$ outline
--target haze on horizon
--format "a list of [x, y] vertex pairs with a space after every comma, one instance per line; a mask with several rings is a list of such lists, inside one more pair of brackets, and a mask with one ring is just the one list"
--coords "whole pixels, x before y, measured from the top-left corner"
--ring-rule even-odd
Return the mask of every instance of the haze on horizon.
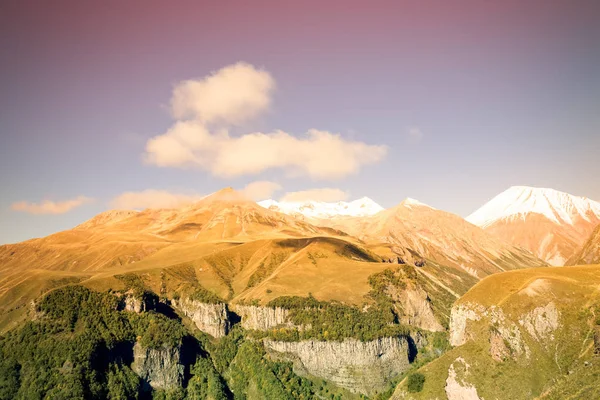
[[387, 208], [410, 196], [439, 209], [467, 216], [497, 194], [514, 185], [548, 187], [600, 201], [600, 46], [600, 3], [595, 1], [519, 2], [486, 3], [462, 1], [451, 6], [442, 2], [343, 2], [283, 4], [279, 2], [253, 2], [232, 7], [214, 2], [189, 2], [173, 8], [164, 3], [139, 1], [90, 3], [63, 0], [51, 2], [5, 1], [0, 6], [0, 132], [2, 144], [0, 148], [0, 244], [15, 242], [69, 228], [109, 208], [176, 207], [230, 185], [256, 200], [302, 198], [327, 201], [352, 200], [366, 196]]

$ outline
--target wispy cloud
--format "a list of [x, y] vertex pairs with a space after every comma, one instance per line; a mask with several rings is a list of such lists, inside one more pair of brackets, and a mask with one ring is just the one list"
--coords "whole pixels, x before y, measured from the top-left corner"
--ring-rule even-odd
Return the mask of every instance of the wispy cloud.
[[248, 184], [244, 187], [241, 191], [245, 196], [252, 200], [257, 201], [268, 199], [272, 197], [275, 192], [281, 190], [282, 187], [278, 183], [269, 181], [256, 181]]
[[317, 188], [302, 191], [290, 192], [286, 193], [281, 197], [280, 201], [285, 202], [295, 202], [316, 201], [331, 202], [342, 201], [348, 199], [349, 195], [348, 193], [340, 189], [334, 188]]
[[150, 189], [141, 191], [131, 191], [123, 193], [111, 200], [110, 205], [112, 208], [123, 209], [133, 209], [140, 210], [148, 208], [158, 209], [159, 208], [178, 208], [195, 202], [201, 199], [203, 195], [192, 193], [175, 193], [164, 190], [159, 190]]
[[38, 215], [43, 214], [63, 214], [83, 205], [89, 203], [93, 202], [93, 199], [85, 196], [79, 196], [75, 198], [62, 201], [56, 201], [46, 200], [38, 203], [34, 203], [25, 201], [16, 202], [11, 205], [12, 210]]
[[420, 141], [423, 137], [424, 136], [422, 130], [416, 127], [412, 127], [408, 129], [408, 135], [410, 140], [414, 142], [416, 142]]
[[258, 132], [235, 136], [230, 135], [227, 128], [253, 118], [268, 109], [275, 84], [269, 73], [244, 63], [239, 63], [224, 68], [203, 79], [183, 82], [175, 88], [171, 102], [173, 116], [178, 120], [168, 131], [149, 140], [146, 144], [145, 161], [159, 167], [198, 168], [208, 171], [215, 176], [230, 178], [245, 175], [255, 175], [270, 169], [282, 169], [292, 176], [306, 176], [316, 179], [338, 179], [357, 172], [365, 165], [377, 163], [386, 157], [387, 147], [382, 145], [371, 145], [358, 141], [349, 140], [338, 134], [313, 128], [300, 137], [283, 131], [277, 131], [266, 133]]

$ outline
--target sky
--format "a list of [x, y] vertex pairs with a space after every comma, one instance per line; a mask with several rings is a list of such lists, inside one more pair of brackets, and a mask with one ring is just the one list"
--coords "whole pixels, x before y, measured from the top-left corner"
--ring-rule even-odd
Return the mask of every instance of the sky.
[[351, 200], [366, 196], [388, 208], [409, 197], [465, 217], [492, 198], [512, 185], [547, 187], [600, 200], [600, 1], [372, 1], [232, 2], [214, 1], [172, 2], [141, 0], [99, 2], [4, 0], [0, 6], [0, 243], [16, 242], [70, 228], [110, 208], [175, 207], [225, 187], [235, 187], [254, 199], [309, 198], [328, 201]]

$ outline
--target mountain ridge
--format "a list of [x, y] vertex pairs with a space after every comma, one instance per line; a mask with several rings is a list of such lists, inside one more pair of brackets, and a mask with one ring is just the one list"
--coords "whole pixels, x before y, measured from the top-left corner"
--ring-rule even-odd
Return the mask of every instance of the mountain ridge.
[[378, 204], [366, 196], [350, 202], [338, 201], [340, 202], [327, 202], [310, 200], [301, 202], [293, 202], [277, 201], [270, 199], [258, 202], [259, 206], [275, 211], [290, 215], [298, 216], [301, 215], [307, 218], [319, 219], [332, 218], [340, 216], [362, 216], [373, 215], [385, 209]]

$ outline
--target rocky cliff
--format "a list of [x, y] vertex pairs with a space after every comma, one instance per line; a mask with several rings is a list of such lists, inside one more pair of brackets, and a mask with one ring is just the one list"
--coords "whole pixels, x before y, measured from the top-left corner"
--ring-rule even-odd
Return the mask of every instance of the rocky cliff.
[[132, 292], [127, 292], [122, 300], [122, 306], [125, 311], [129, 311], [139, 313], [156, 309], [157, 303], [157, 297], [149, 294], [145, 293], [137, 295]]
[[174, 300], [173, 305], [180, 310], [195, 323], [198, 329], [216, 338], [220, 338], [226, 335], [230, 327], [227, 305], [223, 303], [205, 303], [185, 298], [187, 299]]
[[353, 339], [347, 339], [342, 342], [317, 341], [285, 342], [266, 340], [265, 347], [273, 357], [279, 358], [293, 362], [295, 372], [300, 375], [312, 375], [332, 382], [355, 393], [371, 394], [377, 391], [385, 390], [391, 379], [397, 376], [409, 368], [410, 360], [410, 352], [408, 340], [400, 337], [390, 337], [367, 342], [363, 342]]
[[536, 341], [543, 347], [549, 347], [554, 340], [554, 332], [559, 326], [560, 314], [554, 302], [550, 301], [546, 304], [535, 308], [518, 316], [518, 319], [507, 317], [502, 308], [495, 306], [485, 307], [481, 305], [470, 303], [460, 304], [453, 307], [451, 312], [450, 327], [450, 344], [454, 346], [460, 346], [471, 340], [475, 339], [480, 330], [471, 329], [471, 322], [480, 321], [488, 327], [491, 358], [497, 361], [502, 361], [508, 357], [517, 358], [524, 354], [526, 358], [530, 358], [530, 349], [524, 337], [524, 333]]
[[244, 329], [253, 330], [268, 330], [280, 326], [294, 326], [288, 319], [289, 315], [289, 310], [280, 307], [272, 308], [268, 307], [250, 306], [236, 305], [233, 309], [241, 318], [241, 324]]
[[397, 295], [396, 299], [399, 303], [401, 305], [403, 314], [401, 318], [402, 323], [420, 328], [426, 330], [436, 332], [444, 331], [444, 327], [439, 323], [435, 316], [430, 302], [426, 292], [420, 288], [403, 290]]
[[181, 347], [162, 347], [157, 349], [145, 348], [137, 342], [134, 347], [134, 361], [132, 365], [132, 370], [148, 385], [155, 389], [170, 389], [182, 386], [184, 375], [184, 365], [181, 364]]
[[448, 372], [448, 378], [446, 379], [445, 392], [448, 400], [480, 400], [480, 398], [475, 387], [466, 381], [470, 374], [469, 370], [470, 366], [463, 358], [459, 357], [450, 365]]

